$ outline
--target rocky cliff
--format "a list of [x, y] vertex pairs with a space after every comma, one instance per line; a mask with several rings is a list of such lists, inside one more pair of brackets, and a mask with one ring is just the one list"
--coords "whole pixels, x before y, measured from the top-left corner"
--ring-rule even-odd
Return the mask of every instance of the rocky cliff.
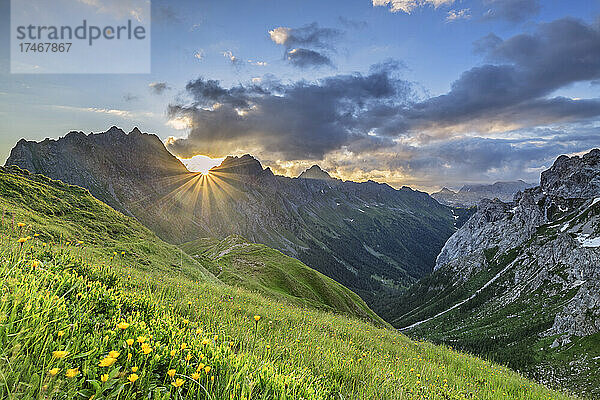
[[560, 157], [549, 170], [541, 174], [540, 186], [517, 193], [510, 204], [497, 200], [483, 201], [474, 215], [448, 240], [437, 259], [435, 272], [415, 285], [405, 296], [403, 308], [397, 310], [395, 324], [411, 334], [423, 336], [493, 357], [548, 383], [561, 383], [581, 393], [600, 395], [600, 380], [595, 372], [600, 368], [600, 305], [600, 150], [594, 150], [581, 157]]
[[489, 185], [484, 184], [470, 185], [465, 185], [458, 191], [451, 190], [445, 187], [438, 192], [432, 193], [432, 197], [442, 204], [458, 207], [470, 207], [475, 206], [484, 199], [491, 200], [497, 199], [506, 202], [510, 202], [516, 193], [535, 186], [520, 180], [516, 181], [497, 182]]

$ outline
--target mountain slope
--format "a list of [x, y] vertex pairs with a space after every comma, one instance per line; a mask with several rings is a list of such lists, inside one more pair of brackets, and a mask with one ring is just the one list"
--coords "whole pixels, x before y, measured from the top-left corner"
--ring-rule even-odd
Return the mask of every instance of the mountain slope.
[[[544, 388], [499, 365], [424, 342], [414, 342], [394, 330], [378, 328], [369, 323], [337, 314], [302, 307], [216, 282], [194, 261], [162, 242], [135, 221], [118, 213], [91, 197], [87, 191], [39, 176], [32, 176], [15, 169], [0, 172], [0, 197], [5, 213], [0, 222], [0, 377], [0, 399], [180, 399], [299, 399], [314, 400], [359, 398], [367, 400], [434, 399], [544, 399], [567, 400], [573, 397]], [[126, 256], [109, 259], [120, 246], [127, 246]], [[170, 264], [174, 257], [183, 268]], [[22, 243], [17, 239], [31, 237]]]
[[132, 214], [161, 237], [176, 244], [203, 237], [223, 238], [236, 233], [253, 242], [265, 244], [301, 261], [354, 291], [372, 305], [380, 294], [398, 293], [432, 270], [436, 257], [446, 240], [456, 229], [456, 221], [451, 209], [441, 205], [425, 193], [414, 191], [406, 187], [396, 190], [387, 185], [373, 182], [355, 183], [332, 179], [317, 167], [306, 173], [310, 178], [289, 178], [275, 175], [250, 156], [227, 158], [206, 176], [187, 172], [181, 164], [171, 156], [154, 135], [141, 134], [136, 130], [128, 135], [114, 128], [104, 134], [88, 135], [74, 133], [56, 141], [48, 140], [39, 143], [20, 141], [12, 151], [6, 165], [15, 164], [89, 189], [93, 195]]
[[280, 252], [260, 244], [249, 243], [239, 236], [230, 236], [222, 240], [205, 238], [182, 244], [180, 247], [195, 259], [208, 258], [213, 266], [212, 272], [223, 282], [259, 292], [268, 296], [298, 304], [338, 312], [368, 320], [382, 326], [386, 325], [384, 321], [368, 308], [362, 299], [357, 295], [333, 280], [308, 267], [296, 259], [286, 256]]
[[505, 202], [510, 202], [516, 193], [535, 186], [520, 180], [516, 181], [496, 182], [490, 185], [481, 184], [475, 185], [465, 185], [457, 192], [451, 190], [445, 187], [438, 192], [432, 193], [431, 196], [441, 203], [449, 206], [462, 207], [471, 207], [477, 205], [482, 199], [498, 199]]
[[[199, 263], [185, 254], [175, 246], [164, 242], [133, 218], [125, 216], [91, 196], [87, 190], [50, 179], [41, 175], [33, 175], [16, 167], [0, 167], [0, 207], [2, 211], [2, 224], [24, 237], [36, 235], [35, 240], [54, 243], [58, 248], [67, 248], [76, 246], [94, 254], [95, 257], [129, 275], [143, 274], [148, 275], [171, 273], [175, 270], [194, 280], [217, 282], [216, 278]], [[26, 225], [22, 227], [16, 226], [17, 222]]]
[[551, 169], [542, 173], [540, 185], [516, 196], [514, 204], [497, 201], [482, 201], [477, 212], [447, 243], [438, 258], [435, 272], [410, 289], [403, 298], [392, 323], [410, 334], [446, 343], [491, 357], [523, 371], [544, 382], [562, 384], [580, 393], [595, 396], [600, 395], [600, 381], [597, 372], [600, 367], [600, 215], [600, 150], [594, 150], [582, 157], [559, 157]]

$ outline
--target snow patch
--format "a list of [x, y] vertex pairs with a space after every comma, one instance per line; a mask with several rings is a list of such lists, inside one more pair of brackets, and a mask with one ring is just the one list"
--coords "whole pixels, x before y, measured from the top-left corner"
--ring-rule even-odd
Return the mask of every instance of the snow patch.
[[581, 245], [581, 247], [590, 248], [596, 248], [600, 247], [600, 237], [593, 238], [589, 238], [589, 234], [582, 234], [577, 237], [577, 239]]

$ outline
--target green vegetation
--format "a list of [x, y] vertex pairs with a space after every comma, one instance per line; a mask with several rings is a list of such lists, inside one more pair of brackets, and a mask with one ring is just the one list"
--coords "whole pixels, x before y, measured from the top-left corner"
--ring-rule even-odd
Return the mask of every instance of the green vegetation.
[[180, 399], [374, 399], [568, 399], [572, 397], [539, 386], [508, 369], [445, 347], [411, 340], [393, 330], [337, 314], [286, 303], [240, 288], [219, 283], [200, 263], [213, 270], [210, 260], [193, 261], [162, 242], [134, 221], [112, 211], [90, 197], [86, 191], [41, 178], [4, 170], [0, 175], [2, 205], [5, 211], [0, 228], [0, 398], [15, 399]]
[[388, 325], [370, 309], [360, 297], [340, 284], [300, 262], [264, 245], [251, 243], [238, 236], [234, 235], [221, 240], [205, 238], [186, 243], [180, 246], [185, 251], [196, 259], [208, 259], [213, 267], [210, 271], [223, 282], [259, 292], [277, 299], [305, 306], [339, 312], [369, 320], [381, 326]]

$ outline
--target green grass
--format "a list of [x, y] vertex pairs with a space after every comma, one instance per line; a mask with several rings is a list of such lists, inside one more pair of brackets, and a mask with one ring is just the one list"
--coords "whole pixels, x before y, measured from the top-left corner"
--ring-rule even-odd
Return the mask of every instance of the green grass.
[[343, 313], [352, 316], [371, 321], [381, 326], [388, 325], [369, 308], [360, 297], [340, 284], [300, 262], [264, 245], [249, 243], [241, 237], [233, 235], [221, 240], [206, 238], [186, 243], [179, 246], [195, 259], [208, 259], [213, 268], [209, 270], [223, 282], [261, 293], [273, 298], [300, 305]]
[[[369, 322], [266, 297], [262, 294], [216, 282], [214, 277], [198, 262], [186, 258], [139, 226], [136, 222], [95, 203], [85, 191], [40, 178], [4, 172], [0, 174], [2, 205], [15, 219], [4, 217], [0, 226], [0, 398], [12, 399], [181, 399], [233, 400], [238, 399], [565, 399], [572, 398], [536, 384], [505, 367], [440, 346], [411, 340], [391, 329], [377, 327]], [[113, 351], [118, 353], [107, 367], [98, 365]], [[64, 358], [56, 358], [54, 351], [68, 351]], [[124, 259], [113, 251], [125, 249]], [[181, 387], [172, 385], [180, 379]], [[142, 337], [145, 347], [136, 340]], [[66, 376], [73, 369], [74, 377]]]

